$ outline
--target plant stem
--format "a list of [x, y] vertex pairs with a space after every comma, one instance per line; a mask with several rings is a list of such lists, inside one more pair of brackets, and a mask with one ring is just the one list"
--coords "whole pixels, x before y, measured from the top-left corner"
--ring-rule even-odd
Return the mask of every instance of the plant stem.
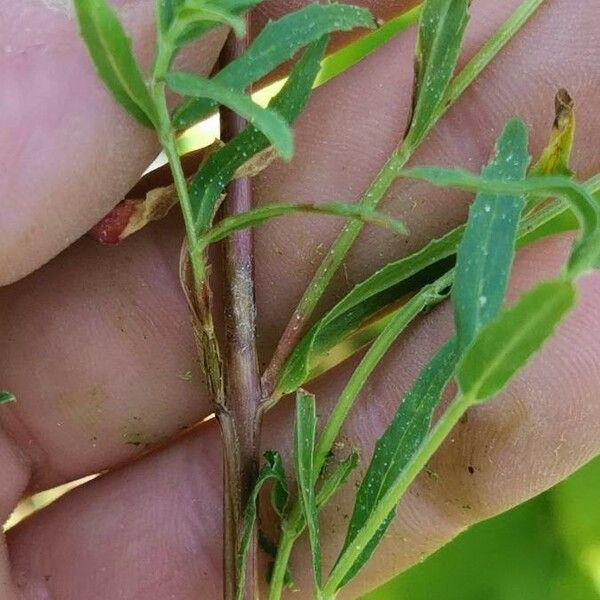
[[377, 504], [373, 511], [352, 542], [339, 558], [323, 588], [324, 597], [333, 597], [347, 574], [361, 554], [363, 550], [395, 508], [401, 498], [415, 478], [427, 464], [442, 443], [452, 431], [471, 404], [469, 398], [457, 396], [436, 424], [413, 457], [388, 491]]
[[194, 273], [198, 275], [204, 273], [203, 257], [202, 253], [197, 252], [197, 237], [194, 228], [191, 204], [186, 179], [176, 145], [175, 135], [171, 127], [165, 92], [165, 84], [161, 81], [156, 81], [153, 86], [153, 96], [158, 113], [160, 132], [159, 130], [160, 141], [170, 166], [179, 199], [185, 225], [190, 257]]
[[301, 534], [304, 528], [304, 522], [302, 518], [302, 511], [300, 503], [296, 502], [290, 514], [287, 518], [282, 527], [282, 534], [278, 543], [277, 555], [271, 576], [268, 600], [279, 600], [282, 596], [288, 565], [293, 547], [295, 542]]
[[[169, 40], [161, 36], [153, 70], [152, 93], [159, 117], [159, 136], [170, 165], [179, 198], [186, 229], [189, 255], [194, 280], [193, 287], [182, 281], [186, 290], [194, 319], [194, 332], [200, 348], [222, 434], [224, 459], [223, 474], [224, 485], [223, 506], [223, 580], [224, 599], [234, 600], [237, 590], [237, 550], [243, 526], [243, 511], [253, 486], [258, 468], [258, 439], [259, 427], [256, 408], [261, 398], [260, 381], [254, 339], [254, 299], [251, 231], [243, 231], [230, 237], [225, 244], [226, 309], [225, 318], [227, 329], [227, 385], [225, 390], [219, 349], [212, 319], [211, 292], [207, 276], [204, 248], [200, 245], [196, 229], [186, 180], [179, 155], [166, 101], [164, 79], [175, 51]], [[248, 179], [238, 179], [229, 186], [225, 212], [234, 215], [251, 209], [251, 189]], [[242, 597], [246, 600], [253, 600], [257, 594], [255, 542], [250, 552]], [[222, 114], [222, 136], [225, 141], [238, 133], [246, 124], [233, 113], [224, 110]], [[239, 41], [231, 34], [224, 49], [222, 59], [229, 63], [247, 48], [247, 39]]]
[[[427, 129], [418, 140], [403, 140], [387, 161], [359, 202], [362, 206], [374, 209], [385, 196], [396, 179], [399, 171], [403, 168], [425, 138], [447, 111], [535, 12], [545, 0], [525, 0], [487, 42], [456, 77], [450, 85], [444, 100]], [[363, 224], [359, 222], [350, 222], [345, 225], [319, 267], [288, 323], [278, 344], [274, 355], [263, 376], [263, 391], [269, 396], [273, 393], [279, 373], [303, 332], [306, 325], [316, 306], [362, 229]], [[274, 399], [270, 399], [269, 405], [273, 404]]]
[[[225, 240], [225, 318], [227, 345], [226, 350], [226, 408], [232, 419], [236, 438], [234, 463], [236, 468], [235, 481], [226, 481], [228, 487], [224, 492], [230, 498], [227, 507], [230, 513], [224, 517], [235, 524], [236, 540], [239, 544], [243, 527], [243, 513], [256, 479], [259, 461], [259, 423], [257, 417], [257, 409], [262, 396], [255, 340], [255, 309], [252, 229], [248, 228], [234, 233]], [[243, 177], [234, 180], [228, 187], [224, 208], [226, 216], [234, 216], [252, 209], [252, 190], [249, 178]], [[249, 554], [243, 594], [243, 599], [252, 600], [256, 597], [258, 588], [256, 554], [256, 543], [254, 542]], [[222, 108], [221, 113], [222, 141], [227, 142], [240, 133], [246, 125], [243, 119], [231, 111]], [[222, 61], [227, 64], [243, 54], [248, 44], [248, 37], [238, 39], [231, 33], [222, 52]], [[225, 549], [229, 561], [234, 560], [237, 550], [237, 543], [233, 547]], [[226, 590], [232, 586], [226, 581]], [[234, 598], [227, 593], [226, 598]]]
[[[159, 113], [160, 141], [169, 163], [179, 198], [187, 235], [188, 253], [192, 269], [193, 285], [182, 279], [192, 314], [194, 334], [204, 367], [217, 417], [219, 421], [222, 435], [224, 452], [224, 480], [226, 490], [230, 482], [235, 482], [238, 471], [235, 458], [236, 434], [233, 422], [225, 408], [225, 404], [220, 353], [213, 324], [210, 287], [206, 279], [206, 269], [204, 263], [204, 254], [199, 248], [191, 209], [191, 205], [185, 176], [176, 146], [175, 136], [171, 128], [165, 93], [165, 85], [160, 81], [155, 81], [152, 87], [154, 101]], [[229, 591], [228, 598], [233, 598], [236, 577], [235, 550], [237, 546], [236, 530], [234, 526], [237, 521], [232, 518], [224, 521], [223, 543], [224, 547], [224, 589]], [[224, 514], [232, 514], [234, 505], [229, 494], [224, 494]]]

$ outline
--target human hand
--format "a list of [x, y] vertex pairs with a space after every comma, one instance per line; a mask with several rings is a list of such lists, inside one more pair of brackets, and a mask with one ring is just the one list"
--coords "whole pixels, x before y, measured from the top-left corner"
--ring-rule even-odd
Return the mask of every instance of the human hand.
[[[7, 83], [0, 94], [0, 158], [4, 169], [0, 234], [0, 283], [10, 284], [0, 290], [0, 339], [4, 341], [0, 383], [18, 395], [19, 403], [0, 408], [0, 514], [4, 520], [22, 495], [96, 472], [108, 472], [10, 531], [0, 568], [0, 598], [104, 598], [220, 598], [221, 464], [218, 428], [210, 422], [156, 452], [132, 462], [146, 447], [164, 442], [211, 413], [207, 396], [196, 396], [201, 380], [176, 269], [183, 230], [176, 215], [146, 229], [117, 248], [107, 250], [86, 237], [74, 242], [122, 197], [157, 151], [151, 137], [130, 121], [98, 83], [73, 22], [36, 0], [6, 0], [0, 8], [0, 34], [5, 46], [0, 62]], [[597, 453], [600, 447], [600, 371], [598, 358], [600, 322], [594, 311], [600, 291], [600, 278], [591, 275], [581, 282], [581, 303], [548, 346], [500, 398], [471, 412], [430, 465], [439, 477], [421, 476], [399, 508], [398, 516], [375, 559], [347, 592], [351, 598], [401, 571], [470, 524], [502, 511], [555, 483]], [[579, 121], [574, 164], [580, 178], [599, 170], [600, 117], [595, 104], [599, 88], [600, 16], [590, 0], [550, 0], [448, 115], [419, 152], [414, 163], [460, 165], [474, 169], [484, 162], [505, 119], [517, 113], [532, 129], [532, 154], [540, 154], [552, 119], [552, 99], [557, 87], [567, 87], [575, 99]], [[356, 200], [403, 131], [411, 94], [413, 37], [407, 34], [317, 92], [297, 127], [297, 157], [291, 165], [276, 163], [255, 181], [256, 201]], [[266, 360], [319, 259], [318, 243], [332, 240], [339, 225], [329, 220], [296, 217], [267, 224], [256, 231], [257, 294], [261, 358]], [[406, 221], [411, 232], [408, 243], [376, 230], [361, 237], [333, 291], [338, 294], [382, 263], [414, 249], [463, 219], [469, 196], [402, 181], [383, 208]], [[386, 424], [403, 391], [450, 329], [450, 310], [443, 306], [411, 328], [369, 381], [344, 433], [348, 443], [369, 449]], [[552, 273], [562, 262], [569, 240], [557, 237], [520, 253], [513, 280], [513, 293]], [[474, 4], [465, 53], [472, 53], [520, 2], [495, 3], [484, 0]], [[152, 43], [151, 1], [121, 2], [121, 10], [143, 56], [148, 57]], [[341, 492], [324, 515], [325, 554], [331, 558], [340, 544], [352, 500]], [[266, 419], [265, 447], [288, 447], [289, 407], [285, 401]], [[322, 414], [328, 411], [351, 363], [313, 385]], [[219, 32], [195, 55], [197, 68], [209, 69], [224, 38]], [[293, 566], [298, 586], [309, 584], [309, 558], [299, 555]], [[273, 0], [264, 6], [274, 16], [293, 3]], [[370, 4], [377, 14], [395, 10], [391, 1]], [[68, 246], [67, 250], [29, 277], [13, 283]], [[192, 369], [193, 382], [182, 381], [180, 374]]]

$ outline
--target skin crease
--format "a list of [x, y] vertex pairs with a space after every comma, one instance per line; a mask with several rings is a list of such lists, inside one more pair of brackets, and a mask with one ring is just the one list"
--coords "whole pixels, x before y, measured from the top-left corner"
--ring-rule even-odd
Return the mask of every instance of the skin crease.
[[[101, 248], [85, 237], [36, 273], [0, 291], [0, 337], [5, 344], [0, 371], [0, 383], [19, 397], [18, 404], [0, 408], [0, 513], [4, 520], [25, 491], [46, 487], [98, 470], [113, 470], [8, 533], [8, 556], [0, 555], [0, 599], [130, 599], [220, 597], [220, 488], [220, 454], [217, 428], [211, 423], [167, 448], [127, 465], [145, 446], [172, 436], [209, 413], [209, 403], [196, 395], [197, 373], [185, 307], [178, 289], [177, 262], [182, 231], [176, 216], [149, 228], [116, 249]], [[124, 194], [152, 155], [155, 147], [103, 93], [67, 19], [36, 2], [13, 1], [0, 7], [0, 33], [18, 53], [0, 57], [0, 69], [12, 84], [0, 91], [2, 130], [11, 133], [0, 142], [0, 158], [8, 177], [3, 181], [0, 280], [6, 284], [37, 267], [77, 237]], [[430, 465], [439, 478], [420, 477], [400, 506], [398, 516], [379, 553], [347, 594], [351, 598], [392, 576], [448, 540], [469, 524], [508, 508], [552, 485], [598, 453], [600, 442], [598, 302], [600, 279], [591, 275], [581, 282], [581, 304], [546, 348], [500, 399], [471, 411]], [[600, 123], [595, 104], [600, 82], [595, 61], [600, 47], [598, 15], [589, 0], [548, 0], [547, 4], [442, 123], [415, 158], [415, 163], [457, 165], [477, 169], [486, 159], [505, 118], [517, 114], [532, 128], [532, 155], [537, 155], [549, 132], [554, 91], [566, 86], [576, 100], [579, 119], [574, 165], [582, 179], [600, 167], [597, 139]], [[296, 128], [298, 158], [290, 165], [276, 163], [256, 181], [257, 201], [356, 200], [404, 129], [410, 91], [413, 38], [407, 34], [318, 92]], [[261, 355], [267, 358], [288, 314], [316, 264], [319, 242], [332, 240], [340, 223], [297, 216], [264, 226], [256, 233], [257, 293]], [[328, 301], [386, 260], [403, 255], [463, 218], [468, 197], [404, 181], [393, 189], [383, 208], [407, 221], [411, 236], [403, 240], [371, 230], [365, 231]], [[364, 448], [363, 464], [405, 388], [449, 331], [451, 315], [446, 305], [410, 329], [367, 384], [345, 430], [343, 442]], [[570, 242], [563, 238], [544, 242], [520, 254], [511, 295], [556, 271]], [[469, 56], [518, 3], [475, 2], [465, 56]], [[351, 505], [338, 496], [323, 517], [325, 556], [332, 561]], [[291, 404], [285, 401], [266, 420], [265, 447], [286, 448]], [[142, 53], [150, 30], [149, 3], [123, 3], [122, 11]], [[326, 414], [354, 363], [312, 386], [319, 397], [319, 414]], [[298, 585], [307, 585], [310, 575], [305, 553], [294, 560]], [[37, 118], [34, 89], [55, 110]], [[31, 50], [43, 33], [50, 46], [40, 53]], [[195, 372], [192, 385], [178, 376], [190, 368]], [[279, 14], [283, 3], [271, 0], [265, 8]], [[58, 59], [64, 67], [42, 77]], [[18, 26], [20, 19], [32, 26], [27, 35]], [[373, 7], [377, 12], [391, 9], [387, 3]], [[28, 94], [18, 95], [21, 81]], [[77, 115], [75, 123], [62, 114]]]

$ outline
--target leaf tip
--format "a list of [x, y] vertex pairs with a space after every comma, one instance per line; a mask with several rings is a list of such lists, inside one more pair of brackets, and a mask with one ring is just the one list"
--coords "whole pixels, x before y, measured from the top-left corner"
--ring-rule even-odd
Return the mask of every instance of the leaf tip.
[[16, 402], [16, 397], [10, 392], [1, 389], [0, 394], [0, 405]]

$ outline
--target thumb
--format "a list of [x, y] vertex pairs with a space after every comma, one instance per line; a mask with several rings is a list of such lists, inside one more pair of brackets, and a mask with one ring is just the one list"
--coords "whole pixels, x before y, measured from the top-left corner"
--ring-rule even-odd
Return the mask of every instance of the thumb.
[[[78, 27], [67, 0], [3, 0], [0, 4], [0, 38], [4, 42], [0, 54], [0, 70], [3, 82], [10, 82], [0, 90], [0, 162], [3, 172], [0, 182], [0, 286], [11, 283], [42, 265], [69, 245], [98, 221], [133, 185], [158, 151], [154, 135], [128, 117], [99, 82], [78, 32]], [[114, 1], [126, 28], [133, 38], [136, 53], [145, 67], [151, 61], [153, 42], [153, 12], [151, 0]], [[222, 29], [207, 36], [189, 52], [186, 67], [209, 73], [217, 58], [225, 33]]]

